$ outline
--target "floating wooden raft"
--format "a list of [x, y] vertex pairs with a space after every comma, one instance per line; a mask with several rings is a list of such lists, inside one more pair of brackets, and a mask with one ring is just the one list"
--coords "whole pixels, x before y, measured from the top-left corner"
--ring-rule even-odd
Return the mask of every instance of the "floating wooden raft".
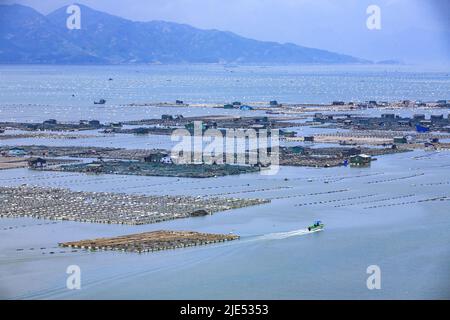
[[61, 243], [58, 245], [65, 247], [77, 248], [95, 250], [116, 250], [130, 252], [147, 252], [164, 250], [202, 245], [239, 239], [239, 236], [235, 235], [212, 234], [187, 231], [163, 231], [157, 231], [134, 234], [116, 237], [95, 239]]

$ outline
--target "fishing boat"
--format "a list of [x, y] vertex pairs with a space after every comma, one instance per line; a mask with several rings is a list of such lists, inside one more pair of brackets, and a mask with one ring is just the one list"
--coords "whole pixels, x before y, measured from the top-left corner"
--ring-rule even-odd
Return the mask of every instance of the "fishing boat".
[[430, 130], [430, 128], [429, 127], [418, 124], [416, 126], [416, 131], [420, 133], [429, 132]]
[[100, 101], [94, 101], [94, 104], [105, 104], [106, 102], [106, 100], [102, 99], [98, 100]]
[[317, 220], [319, 221], [315, 221], [314, 224], [308, 227], [308, 231], [318, 231], [324, 229], [324, 225], [321, 221]]

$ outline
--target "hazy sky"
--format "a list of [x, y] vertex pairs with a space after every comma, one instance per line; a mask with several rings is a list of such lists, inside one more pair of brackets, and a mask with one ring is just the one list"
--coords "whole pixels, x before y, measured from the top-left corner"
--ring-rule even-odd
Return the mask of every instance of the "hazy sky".
[[[139, 21], [162, 20], [184, 23], [200, 28], [232, 31], [240, 35], [261, 40], [268, 40], [280, 42], [290, 42], [302, 45], [335, 51], [373, 60], [395, 59], [416, 63], [437, 63], [450, 60], [450, 1], [444, 0], [78, 0], [77, 2], [99, 10], [130, 19]], [[30, 6], [45, 14], [73, 2], [62, 0], [0, 0], [0, 3], [18, 3]], [[369, 30], [366, 26], [366, 21], [369, 16], [366, 12], [367, 7], [373, 4], [381, 8], [381, 30]]]

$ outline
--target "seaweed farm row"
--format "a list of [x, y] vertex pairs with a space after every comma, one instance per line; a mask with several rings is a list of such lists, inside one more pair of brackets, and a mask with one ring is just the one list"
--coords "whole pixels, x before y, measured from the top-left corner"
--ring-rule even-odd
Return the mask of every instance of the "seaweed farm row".
[[325, 200], [313, 202], [296, 204], [295, 206], [306, 206], [322, 204], [334, 203], [335, 202], [348, 201], [365, 198], [370, 197], [377, 196], [377, 194], [371, 194], [367, 195], [363, 195], [352, 197], [345, 198], [339, 199]]
[[64, 247], [95, 250], [114, 250], [128, 252], [134, 252], [141, 253], [195, 246], [235, 240], [240, 238], [236, 235], [229, 235], [202, 233], [189, 231], [154, 231], [150, 232], [107, 238], [103, 238], [88, 240], [60, 243], [60, 247]]
[[124, 224], [135, 225], [155, 223], [173, 219], [208, 215], [216, 212], [234, 209], [266, 203], [271, 201], [259, 199], [245, 199], [212, 197], [205, 200], [199, 197], [177, 196], [152, 196], [130, 195], [118, 193], [94, 192], [77, 192], [59, 188], [49, 188], [25, 186], [18, 187], [0, 187], [0, 217], [29, 217], [45, 219], [116, 224]]
[[450, 199], [450, 195], [443, 195], [441, 196], [437, 196], [418, 200], [414, 200], [410, 201], [396, 203], [384, 204], [376, 205], [372, 206], [364, 207], [364, 209], [373, 209], [389, 207], [396, 206], [401, 206], [415, 204], [427, 202], [438, 201], [447, 201]]

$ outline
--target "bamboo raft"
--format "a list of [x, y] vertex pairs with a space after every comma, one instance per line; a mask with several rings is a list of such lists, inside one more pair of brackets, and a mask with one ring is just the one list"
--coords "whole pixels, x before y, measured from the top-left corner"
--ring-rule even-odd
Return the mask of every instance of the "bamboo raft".
[[59, 246], [73, 248], [95, 250], [111, 250], [127, 252], [134, 252], [138, 253], [149, 252], [203, 245], [215, 243], [236, 240], [240, 238], [236, 235], [213, 234], [188, 231], [168, 231], [163, 230], [108, 238], [98, 238], [98, 239], [59, 243]]

